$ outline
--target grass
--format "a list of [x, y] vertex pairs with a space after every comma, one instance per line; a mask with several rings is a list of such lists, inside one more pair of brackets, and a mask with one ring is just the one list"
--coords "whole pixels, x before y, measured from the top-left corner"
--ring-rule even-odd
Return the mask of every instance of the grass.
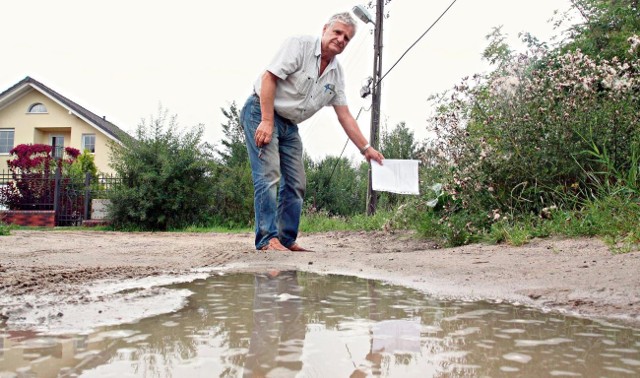
[[614, 254], [640, 250], [640, 198], [635, 192], [626, 190], [613, 190], [582, 202], [579, 208], [570, 210], [554, 209], [544, 218], [534, 214], [527, 214], [489, 224], [474, 229], [473, 225], [482, 224], [482, 214], [474, 216], [469, 214], [453, 214], [444, 220], [440, 219], [441, 214], [427, 211], [414, 220], [415, 227], [422, 237], [434, 238], [444, 246], [451, 247], [477, 242], [494, 244], [503, 243], [520, 247], [535, 238], [545, 238], [551, 236], [578, 237], [599, 237], [609, 246]]
[[[301, 219], [299, 228], [301, 232], [309, 233], [335, 231], [368, 231], [381, 230], [391, 217], [391, 212], [379, 211], [374, 216], [358, 215], [351, 217], [331, 216], [324, 213], [315, 213], [311, 214], [303, 213]], [[254, 232], [253, 226], [242, 226], [235, 224], [212, 224], [207, 226], [197, 225], [190, 226], [182, 229], [170, 230], [174, 232], [192, 232], [196, 233], [201, 232], [239, 233]]]
[[0, 222], [0, 236], [5, 236], [10, 235], [10, 232], [12, 228], [12, 226]]
[[524, 221], [520, 221], [510, 225], [493, 225], [492, 232], [495, 241], [502, 239], [509, 244], [520, 245], [535, 237], [546, 237], [552, 235], [560, 235], [570, 237], [601, 237], [615, 253], [627, 252], [637, 250], [640, 245], [640, 203], [634, 197], [616, 193], [586, 202], [580, 210], [566, 211], [557, 210], [550, 219], [531, 219]]
[[[391, 217], [392, 213], [385, 211], [379, 211], [374, 216], [358, 215], [350, 217], [331, 216], [323, 213], [303, 214], [301, 218], [300, 231], [307, 233], [335, 231], [368, 231], [381, 230]], [[207, 225], [194, 225], [179, 229], [171, 229], [170, 232], [180, 232], [203, 233], [211, 232], [222, 233], [239, 233], [254, 232], [253, 226], [248, 226], [233, 224], [218, 224], [214, 223]], [[109, 231], [114, 227], [104, 226], [92, 228], [91, 229]], [[138, 229], [125, 229], [119, 231], [134, 232], [143, 231]]]
[[181, 230], [173, 230], [171, 231], [180, 232], [203, 233], [211, 232], [216, 233], [242, 233], [251, 232], [253, 228], [245, 227], [233, 227], [216, 225], [214, 226], [190, 226], [185, 228]]
[[[516, 219], [502, 220], [489, 225], [484, 229], [475, 229], [469, 225], [478, 223], [473, 221], [473, 215], [459, 215], [448, 218], [446, 223], [439, 219], [439, 215], [431, 211], [423, 211], [412, 215], [408, 221], [396, 222], [398, 212], [378, 211], [374, 216], [360, 215], [349, 217], [332, 216], [322, 213], [303, 214], [299, 230], [306, 233], [340, 231], [371, 231], [382, 230], [391, 224], [402, 224], [404, 228], [415, 229], [421, 237], [434, 239], [444, 246], [450, 247], [479, 242], [494, 244], [503, 243], [515, 246], [524, 245], [532, 239], [553, 236], [580, 237], [599, 237], [608, 244], [614, 253], [622, 253], [640, 250], [640, 199], [633, 193], [621, 191], [613, 191], [606, 195], [584, 202], [579, 210], [569, 210], [555, 209], [544, 219], [535, 215], [520, 216]], [[214, 233], [253, 233], [253, 226], [225, 225], [194, 225], [171, 232]], [[39, 229], [0, 224], [0, 235], [8, 235], [12, 229]], [[57, 227], [60, 231], [89, 230], [85, 227]], [[112, 226], [97, 226], [90, 229], [98, 231], [114, 231]], [[120, 231], [135, 232], [143, 231], [138, 229], [129, 229]]]
[[373, 216], [361, 215], [356, 215], [352, 217], [329, 216], [329, 215], [320, 213], [310, 214], [303, 214], [300, 226], [300, 231], [310, 233], [316, 232], [339, 231], [369, 231], [382, 230], [384, 226], [391, 216], [391, 213], [384, 211], [378, 211]]

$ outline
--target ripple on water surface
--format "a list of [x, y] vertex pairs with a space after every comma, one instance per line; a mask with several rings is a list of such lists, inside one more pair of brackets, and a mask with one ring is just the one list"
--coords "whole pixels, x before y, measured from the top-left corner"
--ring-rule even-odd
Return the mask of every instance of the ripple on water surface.
[[[0, 377], [39, 377], [62, 376], [100, 377], [237, 377], [241, 376], [316, 377], [402, 377], [499, 376], [536, 377], [640, 376], [640, 331], [618, 325], [606, 324], [504, 304], [434, 300], [415, 290], [355, 277], [320, 275], [292, 271], [274, 272], [267, 274], [245, 274], [213, 275], [193, 282], [164, 286], [160, 292], [190, 293], [179, 310], [114, 326], [102, 326], [89, 332], [54, 335], [43, 330], [14, 329], [0, 323]], [[147, 302], [118, 302], [124, 313], [128, 306], [151, 305]], [[88, 320], [98, 314], [86, 314]]]

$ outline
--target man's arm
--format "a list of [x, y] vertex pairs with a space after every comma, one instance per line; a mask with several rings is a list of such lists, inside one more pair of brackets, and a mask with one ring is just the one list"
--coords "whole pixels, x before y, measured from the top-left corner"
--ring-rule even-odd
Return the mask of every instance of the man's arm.
[[363, 154], [368, 162], [372, 159], [381, 164], [384, 157], [382, 154], [369, 145], [366, 139], [362, 133], [355, 119], [346, 105], [334, 105], [334, 109], [337, 115], [339, 121], [345, 132], [349, 138]]
[[276, 88], [278, 77], [266, 70], [262, 77], [260, 93], [259, 93], [262, 118], [254, 136], [257, 147], [263, 147], [271, 142], [274, 128], [274, 103]]

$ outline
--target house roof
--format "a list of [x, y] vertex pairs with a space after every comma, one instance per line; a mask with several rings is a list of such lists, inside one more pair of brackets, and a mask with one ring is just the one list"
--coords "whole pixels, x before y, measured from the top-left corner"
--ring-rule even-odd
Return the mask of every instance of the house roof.
[[107, 121], [105, 117], [101, 117], [36, 80], [28, 76], [0, 94], [0, 109], [26, 93], [32, 89], [37, 90], [55, 101], [62, 106], [68, 109], [70, 113], [74, 114], [103, 132], [115, 140], [121, 140], [122, 136], [127, 134], [117, 126], [111, 122]]

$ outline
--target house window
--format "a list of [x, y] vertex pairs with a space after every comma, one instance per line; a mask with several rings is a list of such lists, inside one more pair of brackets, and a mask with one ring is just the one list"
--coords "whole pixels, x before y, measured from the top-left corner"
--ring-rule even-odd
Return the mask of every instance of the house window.
[[0, 129], [0, 154], [8, 154], [14, 146], [14, 129]]
[[47, 108], [41, 103], [33, 103], [29, 108], [28, 113], [47, 113]]
[[52, 152], [52, 156], [55, 158], [63, 158], [64, 156], [64, 136], [52, 136], [51, 139]]
[[82, 148], [82, 151], [88, 150], [91, 153], [95, 153], [95, 134], [83, 134], [82, 136], [82, 140], [81, 144]]

